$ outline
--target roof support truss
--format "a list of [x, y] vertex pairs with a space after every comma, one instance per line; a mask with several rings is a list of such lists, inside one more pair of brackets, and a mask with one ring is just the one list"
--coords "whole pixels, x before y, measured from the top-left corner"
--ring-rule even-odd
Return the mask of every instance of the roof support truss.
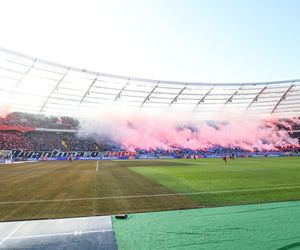
[[16, 87], [20, 84], [25, 77], [27, 74], [28, 76], [28, 74], [34, 66], [36, 61], [38, 60], [36, 59], [34, 59], [32, 63], [27, 70], [22, 76], [19, 80], [16, 85]]
[[129, 83], [130, 79], [131, 78], [129, 78], [125, 85], [123, 87], [119, 92], [115, 98], [114, 101], [115, 102], [120, 98], [122, 93], [125, 89]]
[[141, 105], [140, 106], [141, 109], [145, 103], [150, 100], [150, 97], [154, 91], [155, 91], [158, 86], [159, 81], [155, 87], [154, 85], [154, 87], [146, 97], [143, 101]]
[[81, 105], [87, 95], [89, 95], [90, 90], [93, 86], [97, 80], [98, 78], [98, 73], [97, 75], [90, 85], [80, 101], [78, 105], [78, 107]]
[[279, 104], [285, 99], [287, 95], [294, 86], [293, 84], [290, 86], [289, 87], [284, 93], [274, 107], [271, 113], [274, 113], [276, 110]]
[[209, 95], [214, 88], [213, 86], [212, 88], [210, 88], [206, 94], [200, 99], [194, 108], [193, 111], [195, 111], [200, 104], [200, 103], [204, 102], [205, 98]]
[[13, 90], [8, 94], [11, 95], [14, 91], [20, 84], [23, 80], [29, 73], [34, 66], [37, 60], [36, 58], [35, 58], [32, 63], [28, 68], [25, 73], [23, 73], [21, 77], [17, 82], [14, 88], [14, 90]]
[[234, 92], [230, 97], [224, 104], [224, 107], [227, 103], [231, 103], [234, 96], [237, 95], [237, 94], [241, 88], [240, 88]]
[[61, 82], [63, 81], [67, 74], [69, 70], [69, 67], [67, 70], [61, 78], [57, 83], [54, 88], [53, 88], [51, 92], [46, 99], [40, 110], [41, 113], [44, 109], [49, 100], [53, 94], [58, 88]]
[[258, 101], [258, 97], [267, 89], [267, 86], [265, 86], [265, 87], [260, 90], [260, 91], [249, 104], [246, 109], [247, 111], [253, 103], [257, 101]]
[[178, 98], [183, 92], [186, 88], [187, 84], [186, 85], [186, 86], [182, 88], [179, 92], [171, 102], [168, 106], [168, 110], [169, 109], [171, 105], [175, 102], [177, 102]]

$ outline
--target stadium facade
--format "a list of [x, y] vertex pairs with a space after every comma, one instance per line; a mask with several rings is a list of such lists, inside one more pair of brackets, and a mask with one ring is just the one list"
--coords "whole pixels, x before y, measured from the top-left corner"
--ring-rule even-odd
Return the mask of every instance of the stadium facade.
[[154, 80], [120, 76], [71, 67], [39, 59], [2, 48], [0, 48], [0, 106], [8, 105], [11, 111], [76, 116], [86, 112], [90, 112], [104, 105], [119, 105], [135, 110], [167, 110], [171, 112], [183, 111], [192, 113], [199, 119], [212, 119], [221, 111], [228, 108], [233, 111], [246, 112], [253, 114], [273, 114], [279, 117], [300, 117], [300, 79], [270, 82], [236, 83], [203, 83]]

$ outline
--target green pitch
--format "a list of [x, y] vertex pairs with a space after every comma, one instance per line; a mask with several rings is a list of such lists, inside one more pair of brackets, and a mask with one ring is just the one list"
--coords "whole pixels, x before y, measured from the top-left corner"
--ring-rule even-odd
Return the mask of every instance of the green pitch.
[[201, 206], [218, 206], [269, 202], [277, 201], [300, 200], [300, 158], [260, 158], [238, 159], [229, 161], [227, 165], [220, 159], [176, 160], [144, 160], [124, 161], [99, 161], [99, 171], [96, 172], [96, 161], [75, 161], [71, 163], [67, 161], [30, 163], [13, 165], [0, 165], [0, 220], [11, 220], [41, 218], [49, 218], [127, 213], [195, 208]]
[[189, 197], [200, 205], [211, 206], [219, 206], [241, 204], [257, 203], [300, 199], [300, 158], [248, 158], [231, 160], [226, 164], [220, 159], [183, 160], [181, 166], [165, 167], [167, 166], [143, 167], [131, 167], [130, 169], [170, 189], [180, 193], [185, 193]]

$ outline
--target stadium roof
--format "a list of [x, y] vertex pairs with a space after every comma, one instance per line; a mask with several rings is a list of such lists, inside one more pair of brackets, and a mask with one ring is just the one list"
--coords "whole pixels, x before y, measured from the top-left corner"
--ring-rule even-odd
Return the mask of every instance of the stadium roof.
[[39, 59], [18, 53], [0, 47], [0, 104], [9, 106], [12, 111], [61, 115], [77, 115], [109, 105], [118, 105], [138, 110], [167, 110], [171, 112], [183, 111], [192, 113], [204, 119], [211, 119], [222, 110], [226, 108], [233, 110], [262, 114], [275, 114], [281, 117], [300, 116], [300, 79], [273, 82], [239, 83], [207, 83], [164, 81], [120, 76], [96, 72], [67, 66]]

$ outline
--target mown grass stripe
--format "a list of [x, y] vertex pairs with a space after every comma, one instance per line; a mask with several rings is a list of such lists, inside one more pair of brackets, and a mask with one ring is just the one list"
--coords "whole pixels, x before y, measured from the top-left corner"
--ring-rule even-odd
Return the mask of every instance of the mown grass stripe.
[[272, 190], [276, 190], [295, 189], [300, 188], [300, 186], [290, 186], [292, 187], [286, 186], [288, 187], [274, 187], [255, 189], [249, 189], [227, 190], [211, 191], [199, 192], [192, 192], [172, 193], [158, 194], [136, 195], [119, 196], [103, 197], [99, 197], [77, 198], [65, 199], [39, 200], [35, 200], [13, 201], [1, 201], [0, 204], [10, 204], [29, 203], [34, 203], [55, 202], [66, 202], [75, 201], [96, 200], [118, 199], [142, 198], [161, 197], [169, 196], [190, 195], [214, 194], [225, 193], [246, 192], [267, 191]]

